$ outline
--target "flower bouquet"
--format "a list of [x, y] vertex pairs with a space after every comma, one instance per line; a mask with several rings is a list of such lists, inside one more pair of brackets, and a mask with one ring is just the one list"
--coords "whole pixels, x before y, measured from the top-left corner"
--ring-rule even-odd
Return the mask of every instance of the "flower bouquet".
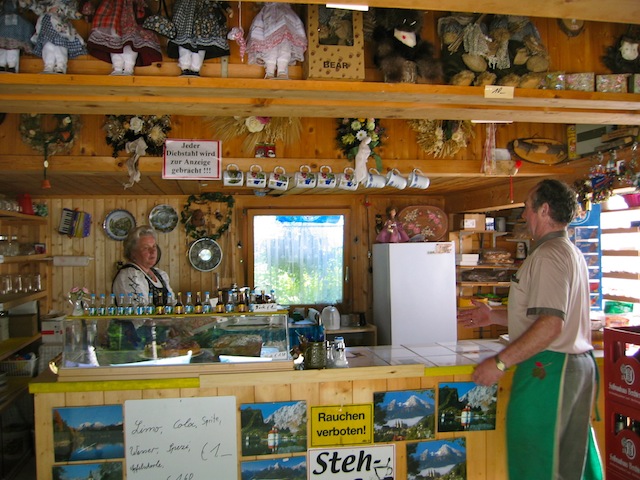
[[84, 308], [88, 303], [90, 299], [91, 295], [90, 291], [85, 287], [78, 287], [76, 286], [71, 289], [67, 297], [72, 306], [73, 310], [71, 314], [73, 316], [79, 316], [84, 315]]
[[371, 149], [371, 156], [376, 160], [376, 169], [382, 170], [382, 160], [379, 154], [376, 153], [374, 149], [382, 145], [382, 138], [385, 131], [375, 118], [343, 118], [337, 120], [338, 124], [336, 139], [338, 146], [344, 155], [350, 160], [354, 160], [358, 151], [361, 141], [367, 137], [371, 138], [369, 145]]
[[118, 156], [118, 153], [126, 148], [126, 144], [142, 138], [146, 144], [146, 155], [157, 156], [162, 155], [165, 141], [167, 137], [167, 132], [171, 131], [171, 119], [170, 115], [157, 116], [153, 115], [136, 116], [128, 115], [108, 115], [105, 124], [103, 128], [106, 133], [106, 140], [107, 144], [112, 146], [114, 158]]
[[470, 121], [454, 120], [429, 120], [417, 119], [415, 120], [409, 120], [408, 124], [417, 135], [417, 142], [423, 151], [436, 157], [441, 157], [452, 156], [461, 149], [466, 147], [470, 138], [474, 136], [473, 128]]

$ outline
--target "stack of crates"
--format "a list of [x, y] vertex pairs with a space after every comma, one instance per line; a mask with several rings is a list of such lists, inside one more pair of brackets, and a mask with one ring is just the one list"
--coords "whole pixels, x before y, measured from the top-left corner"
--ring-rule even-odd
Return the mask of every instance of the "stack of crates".
[[605, 434], [606, 456], [604, 460], [607, 480], [640, 480], [640, 326], [628, 327], [606, 328], [604, 332], [605, 366]]

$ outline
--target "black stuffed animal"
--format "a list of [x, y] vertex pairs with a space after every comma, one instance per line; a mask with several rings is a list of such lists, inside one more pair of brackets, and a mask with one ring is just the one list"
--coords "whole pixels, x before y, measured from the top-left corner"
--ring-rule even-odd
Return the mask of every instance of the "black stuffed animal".
[[373, 39], [375, 43], [374, 63], [383, 73], [385, 82], [394, 83], [427, 83], [434, 84], [443, 82], [442, 66], [440, 61], [433, 56], [434, 50], [432, 43], [421, 39], [422, 19], [424, 13], [416, 10], [400, 9], [383, 9], [384, 13], [376, 14], [376, 25], [373, 31]]

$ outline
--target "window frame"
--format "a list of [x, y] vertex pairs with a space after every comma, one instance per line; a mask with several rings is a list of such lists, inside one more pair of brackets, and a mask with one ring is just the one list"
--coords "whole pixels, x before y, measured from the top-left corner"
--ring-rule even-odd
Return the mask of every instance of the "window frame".
[[[273, 216], [280, 215], [342, 215], [344, 219], [343, 234], [343, 266], [342, 279], [343, 297], [341, 302], [335, 305], [342, 312], [346, 305], [352, 305], [352, 297], [350, 277], [351, 270], [349, 260], [351, 257], [350, 251], [351, 249], [348, 240], [351, 227], [351, 210], [347, 208], [336, 207], [318, 208], [288, 208], [250, 208], [246, 209], [247, 221], [247, 277], [249, 285], [254, 283], [254, 217], [258, 216], [269, 215]], [[327, 305], [325, 304], [295, 304], [289, 306], [293, 309], [299, 307], [309, 308], [310, 307], [318, 309]]]

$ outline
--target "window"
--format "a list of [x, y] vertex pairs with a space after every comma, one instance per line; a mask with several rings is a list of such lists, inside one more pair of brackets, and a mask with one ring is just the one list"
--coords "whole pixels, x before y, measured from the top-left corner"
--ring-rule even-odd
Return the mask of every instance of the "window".
[[279, 304], [286, 305], [302, 305], [343, 304], [345, 300], [345, 283], [346, 261], [345, 234], [348, 222], [348, 211], [339, 209], [310, 210], [249, 211], [249, 236], [251, 243], [249, 255], [249, 277], [256, 289], [268, 292], [273, 289]]

